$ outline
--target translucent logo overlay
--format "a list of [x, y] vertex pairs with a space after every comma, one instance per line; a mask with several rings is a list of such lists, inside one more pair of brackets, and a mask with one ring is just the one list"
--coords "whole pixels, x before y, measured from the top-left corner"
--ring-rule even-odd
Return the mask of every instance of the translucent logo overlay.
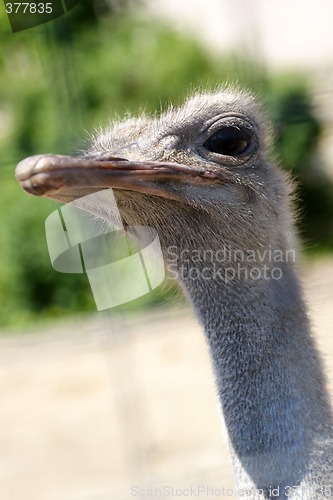
[[153, 228], [138, 226], [128, 226], [124, 228], [112, 189], [108, 189], [83, 197], [71, 202], [52, 213], [45, 221], [47, 243], [52, 266], [56, 271], [64, 273], [87, 273], [88, 278], [98, 311], [120, 305], [145, 295], [161, 284], [165, 276], [165, 271], [163, 257], [157, 232]]

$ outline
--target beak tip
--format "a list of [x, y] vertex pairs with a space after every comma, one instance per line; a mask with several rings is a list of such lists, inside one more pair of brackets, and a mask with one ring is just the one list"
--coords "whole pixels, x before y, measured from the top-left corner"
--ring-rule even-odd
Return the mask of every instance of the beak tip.
[[43, 157], [44, 159], [44, 155], [34, 155], [36, 156], [31, 156], [24, 159], [19, 162], [16, 167], [15, 172], [16, 179], [19, 181], [23, 181], [32, 175], [33, 172], [38, 162], [40, 162]]

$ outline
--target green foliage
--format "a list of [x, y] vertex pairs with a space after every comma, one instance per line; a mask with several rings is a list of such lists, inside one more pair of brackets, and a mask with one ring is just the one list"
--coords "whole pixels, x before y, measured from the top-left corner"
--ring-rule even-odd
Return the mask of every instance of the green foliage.
[[333, 187], [331, 182], [320, 172], [318, 162], [318, 143], [322, 131], [321, 125], [312, 108], [309, 86], [303, 76], [294, 74], [281, 76], [272, 81], [267, 94], [267, 102], [275, 129], [274, 152], [286, 169], [291, 171], [297, 182], [302, 216], [299, 223], [301, 233], [308, 247], [312, 251], [327, 248], [333, 248]]
[[318, 120], [315, 116], [311, 104], [311, 100], [307, 84], [296, 75], [290, 75], [289, 78], [284, 77], [274, 82], [269, 91], [268, 103], [270, 110], [271, 117], [274, 123], [276, 135], [275, 140], [275, 149], [282, 161], [284, 167], [298, 175], [302, 175], [302, 173], [311, 159], [311, 155], [317, 146], [320, 133], [320, 125]]
[[[0, 54], [0, 131], [1, 149], [0, 170], [2, 190], [0, 201], [1, 216], [0, 297], [2, 308], [1, 325], [21, 325], [39, 318], [52, 317], [95, 308], [86, 276], [56, 273], [51, 267], [45, 240], [44, 223], [47, 216], [59, 206], [55, 203], [27, 196], [19, 188], [14, 178], [14, 168], [17, 161], [29, 155], [49, 152], [72, 153], [84, 146], [89, 131], [126, 112], [154, 112], [167, 106], [169, 102], [179, 103], [189, 91], [198, 87], [214, 87], [227, 81], [253, 89], [265, 96], [277, 129], [277, 152], [288, 169], [292, 169], [300, 178], [307, 209], [303, 226], [304, 233], [314, 239], [313, 226], [333, 204], [329, 189], [324, 201], [322, 187], [314, 194], [307, 190], [305, 171], [311, 168], [311, 159], [318, 142], [320, 126], [312, 111], [304, 79], [282, 78], [271, 79], [257, 63], [232, 57], [212, 61], [194, 41], [180, 36], [167, 27], [157, 23], [148, 22], [140, 12], [134, 15], [133, 10], [106, 9], [106, 3], [81, 2], [69, 15], [42, 26], [14, 35], [8, 31], [1, 39], [3, 49]], [[147, 296], [125, 307], [137, 307], [161, 300], [159, 294]], [[328, 236], [323, 224], [320, 236], [322, 243]]]

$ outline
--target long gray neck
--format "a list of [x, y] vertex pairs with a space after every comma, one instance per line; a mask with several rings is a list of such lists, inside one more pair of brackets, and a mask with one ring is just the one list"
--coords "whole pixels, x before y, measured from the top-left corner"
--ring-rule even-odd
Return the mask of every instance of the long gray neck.
[[183, 283], [204, 328], [212, 357], [223, 415], [229, 438], [239, 490], [238, 497], [247, 499], [264, 498], [288, 498], [317, 499], [325, 498], [325, 486], [327, 497], [333, 496], [333, 437], [330, 414], [320, 360], [309, 331], [309, 326], [294, 263], [284, 262], [270, 264], [270, 271], [258, 278], [258, 270], [249, 275], [250, 269], [259, 268], [258, 263], [247, 264], [247, 274], [234, 264], [235, 275], [223, 265], [205, 261], [187, 264], [187, 272], [192, 265], [192, 274], [184, 272]]

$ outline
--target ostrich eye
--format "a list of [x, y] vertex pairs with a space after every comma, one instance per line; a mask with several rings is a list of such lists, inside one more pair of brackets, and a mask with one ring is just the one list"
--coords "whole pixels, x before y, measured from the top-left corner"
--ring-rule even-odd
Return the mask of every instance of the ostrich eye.
[[251, 143], [251, 136], [249, 132], [235, 127], [230, 126], [228, 127], [224, 127], [215, 132], [204, 144], [204, 147], [210, 151], [219, 154], [229, 156], [236, 156], [240, 155], [246, 151], [249, 147]]

